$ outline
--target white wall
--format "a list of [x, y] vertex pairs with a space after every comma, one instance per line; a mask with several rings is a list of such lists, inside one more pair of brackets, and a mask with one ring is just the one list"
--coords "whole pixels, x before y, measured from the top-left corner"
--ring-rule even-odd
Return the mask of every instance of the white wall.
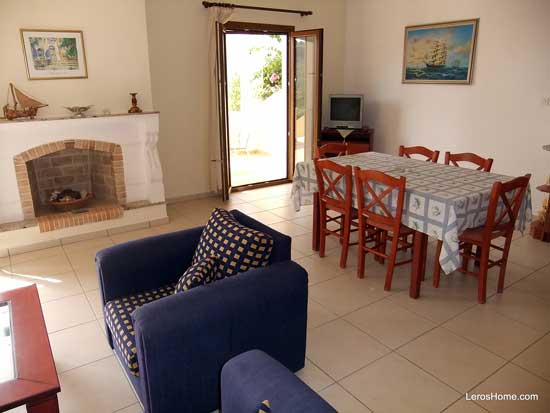
[[[347, 0], [345, 85], [347, 91], [364, 93], [366, 100], [366, 121], [376, 129], [375, 150], [397, 154], [398, 145], [424, 145], [442, 150], [474, 152], [495, 158], [494, 171], [511, 175], [533, 173], [532, 188], [535, 193], [535, 208], [539, 208], [542, 198], [534, 188], [550, 173], [550, 153], [541, 149], [542, 144], [550, 144], [550, 106], [544, 106], [544, 97], [550, 97], [550, 0]], [[474, 72], [472, 85], [401, 84], [404, 27], [408, 25], [474, 18], [480, 17], [480, 21]]]
[[[96, 105], [89, 113], [102, 113], [103, 109], [108, 109], [113, 113], [126, 112], [131, 105], [129, 92], [138, 92], [139, 105], [144, 110], [152, 110], [149, 63], [144, 0], [23, 0], [0, 0], [0, 106], [4, 105], [9, 81], [50, 106], [39, 110], [39, 116], [44, 117], [70, 114], [63, 106], [84, 105]], [[83, 31], [89, 79], [28, 80], [27, 76], [19, 28], [54, 29], [74, 29]]]
[[[208, 42], [207, 11], [200, 0], [146, 0], [146, 4], [153, 93], [155, 108], [161, 112], [161, 132], [160, 149], [164, 172], [167, 199], [209, 192], [209, 164], [207, 130], [209, 81], [208, 72]], [[293, 25], [298, 29], [325, 28], [324, 57], [324, 95], [339, 92], [343, 86], [344, 32], [345, 5], [344, 0], [241, 0], [238, 4], [313, 10], [313, 16], [303, 17], [297, 15], [237, 10], [231, 20], [274, 24]]]

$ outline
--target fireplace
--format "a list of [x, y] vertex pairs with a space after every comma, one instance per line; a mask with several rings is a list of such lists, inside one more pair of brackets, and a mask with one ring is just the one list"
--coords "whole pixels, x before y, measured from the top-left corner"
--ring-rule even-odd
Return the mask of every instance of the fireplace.
[[14, 156], [14, 160], [17, 182], [24, 218], [31, 219], [36, 217], [41, 233], [70, 226], [86, 224], [121, 217], [126, 200], [126, 195], [122, 149], [120, 145], [98, 140], [70, 139], [41, 145]]

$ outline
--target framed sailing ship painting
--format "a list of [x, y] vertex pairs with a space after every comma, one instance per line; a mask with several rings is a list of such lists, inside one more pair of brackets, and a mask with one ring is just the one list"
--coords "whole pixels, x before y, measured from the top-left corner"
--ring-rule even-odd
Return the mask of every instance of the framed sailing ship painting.
[[84, 78], [88, 78], [83, 36], [82, 31], [72, 30], [56, 31], [50, 30], [20, 29], [28, 78], [30, 80]]
[[402, 81], [404, 83], [432, 83], [455, 84], [470, 84], [472, 80], [472, 73], [474, 62], [475, 48], [479, 19], [457, 21], [424, 25], [408, 26], [405, 29], [404, 51]]

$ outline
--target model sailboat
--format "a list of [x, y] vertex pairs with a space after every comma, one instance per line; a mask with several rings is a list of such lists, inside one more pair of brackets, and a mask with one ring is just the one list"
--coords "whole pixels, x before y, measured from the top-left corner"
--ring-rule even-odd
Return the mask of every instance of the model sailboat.
[[10, 106], [9, 97], [8, 98], [8, 102], [3, 108], [4, 117], [9, 120], [28, 117], [28, 118], [33, 119], [36, 115], [39, 108], [49, 106], [29, 96], [28, 96], [15, 87], [11, 82], [10, 85], [10, 91], [13, 102], [13, 106]]
[[448, 52], [446, 43], [441, 41], [436, 40], [433, 45], [431, 50], [425, 63], [428, 68], [438, 68], [446, 66], [447, 54]]

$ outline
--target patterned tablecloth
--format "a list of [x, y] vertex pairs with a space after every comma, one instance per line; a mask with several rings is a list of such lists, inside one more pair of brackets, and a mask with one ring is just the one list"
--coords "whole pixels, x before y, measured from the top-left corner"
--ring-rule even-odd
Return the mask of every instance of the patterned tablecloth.
[[[489, 198], [493, 183], [497, 181], [509, 181], [512, 177], [412, 159], [373, 152], [330, 158], [341, 165], [358, 166], [363, 169], [369, 169], [381, 171], [395, 177], [403, 176], [407, 178], [402, 224], [444, 241], [440, 260], [441, 268], [448, 274], [460, 266], [458, 236], [466, 229], [480, 226], [485, 223]], [[313, 161], [307, 161], [296, 164], [293, 183], [292, 196], [295, 209], [299, 210], [301, 205], [312, 204], [313, 194], [318, 191]], [[515, 228], [523, 232], [531, 220], [532, 213], [530, 189], [528, 187]], [[396, 201], [394, 196], [386, 197], [387, 206], [391, 208]], [[357, 207], [356, 193], [353, 187], [353, 205]], [[341, 179], [340, 184], [343, 191], [344, 183]], [[376, 192], [385, 188], [375, 188]]]

